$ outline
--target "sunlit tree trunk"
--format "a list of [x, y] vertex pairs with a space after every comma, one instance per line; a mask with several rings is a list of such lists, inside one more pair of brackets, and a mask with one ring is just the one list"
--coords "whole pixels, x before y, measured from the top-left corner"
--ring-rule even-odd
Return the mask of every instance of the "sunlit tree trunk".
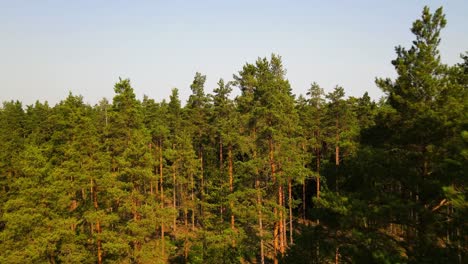
[[[265, 259], [264, 238], [263, 222], [262, 205], [262, 195], [259, 177], [259, 172], [257, 167], [255, 171], [256, 176], [255, 187], [256, 187], [257, 195], [258, 220], [259, 226], [260, 248], [260, 252], [261, 264], [265, 264]], [[253, 130], [252, 140], [254, 141], [256, 138], [256, 129]], [[253, 155], [254, 160], [257, 156], [256, 150], [254, 150]]]
[[[204, 167], [203, 150], [201, 146], [200, 149], [199, 153], [200, 171], [201, 182], [200, 191], [201, 199], [200, 208], [200, 213], [199, 220], [201, 220], [203, 225], [204, 215], [204, 208], [205, 190], [205, 186], [204, 171]], [[195, 203], [193, 203], [194, 209], [195, 207]]]
[[177, 230], [177, 214], [178, 216], [177, 203], [176, 198], [177, 198], [176, 194], [177, 188], [176, 172], [175, 163], [173, 166], [173, 191], [172, 189], [173, 195], [173, 208], [175, 213], [173, 219], [173, 230], [175, 234]]
[[292, 201], [292, 187], [291, 178], [288, 178], [288, 198], [289, 216], [289, 226], [290, 244], [292, 247], [293, 241], [293, 220]]
[[[232, 194], [234, 190], [233, 183], [234, 185], [233, 170], [233, 161], [232, 150], [232, 146], [233, 145], [229, 144], [228, 151], [228, 169], [230, 188], [230, 193]], [[230, 203], [231, 211], [231, 229], [234, 230], [235, 228], [235, 217], [233, 211], [234, 207], [234, 203], [231, 199]]]
[[281, 183], [279, 186], [279, 193], [280, 219], [280, 251], [283, 256], [285, 252], [286, 242], [286, 221], [285, 212], [284, 207], [285, 209], [285, 203], [283, 186]]
[[259, 225], [260, 249], [261, 264], [265, 264], [264, 244], [263, 235], [263, 227], [262, 208], [262, 198], [260, 186], [260, 182], [257, 177], [256, 183], [257, 195], [258, 219]]
[[335, 252], [335, 264], [339, 264], [339, 248], [337, 245]]
[[[302, 190], [302, 218], [304, 221], [305, 223], [306, 215], [306, 205], [307, 207], [306, 199], [307, 183], [307, 179], [305, 178], [303, 179]], [[302, 146], [302, 150], [304, 154], [306, 151], [306, 147], [303, 141]], [[302, 166], [305, 167], [306, 165], [304, 161]]]
[[340, 158], [340, 151], [339, 142], [340, 138], [339, 129], [339, 123], [337, 119], [336, 122], [336, 132], [335, 141], [336, 139], [335, 148], [335, 163], [338, 167], [340, 165], [340, 161], [339, 156]]
[[[159, 161], [160, 191], [160, 199], [161, 209], [163, 210], [165, 206], [164, 188], [163, 171], [163, 143], [161, 139], [159, 142]], [[162, 259], [165, 259], [165, 230], [164, 221], [161, 221], [161, 247]]]
[[223, 144], [222, 139], [220, 136], [219, 143], [219, 168], [221, 173], [223, 170], [223, 164], [224, 166], [223, 161], [224, 163], [223, 158]]
[[318, 147], [316, 150], [316, 173], [317, 171], [316, 178], [316, 197], [319, 198], [320, 198], [320, 161], [320, 150]]
[[[280, 217], [279, 221], [275, 222], [274, 227], [273, 235], [274, 237], [273, 246], [274, 244], [274, 264], [278, 263], [277, 255], [279, 248], [279, 243], [280, 243], [279, 239], [282, 234], [280, 234], [280, 228], [282, 224], [282, 220]], [[273, 182], [277, 182], [276, 177], [276, 166], [274, 162], [274, 152], [272, 139], [270, 138], [268, 142], [269, 144], [269, 159], [270, 163], [271, 175]], [[280, 185], [278, 182], [278, 203], [281, 204]], [[274, 216], [275, 220], [278, 219], [278, 210], [275, 206], [274, 211]]]
[[184, 205], [184, 217], [185, 231], [184, 248], [184, 253], [185, 263], [187, 263], [188, 257], [189, 248], [188, 247], [188, 228], [189, 230], [188, 223], [188, 211], [187, 206]]
[[190, 186], [191, 192], [191, 208], [192, 206], [191, 212], [192, 210], [191, 219], [191, 227], [193, 232], [195, 229], [195, 198], [194, 191], [195, 187], [194, 182], [194, 177], [192, 173], [190, 175], [191, 188]]
[[[96, 221], [97, 242], [97, 250], [98, 264], [102, 264], [102, 244], [100, 236], [102, 231], [102, 230], [99, 218]], [[91, 189], [93, 200], [93, 204], [96, 211], [98, 210], [98, 202], [97, 189], [93, 179], [91, 179]]]

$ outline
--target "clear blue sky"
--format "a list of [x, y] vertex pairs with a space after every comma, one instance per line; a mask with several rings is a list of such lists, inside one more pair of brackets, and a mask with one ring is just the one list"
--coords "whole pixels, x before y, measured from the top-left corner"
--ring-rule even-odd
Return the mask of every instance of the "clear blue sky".
[[274, 53], [281, 55], [295, 94], [304, 93], [315, 80], [328, 92], [337, 84], [342, 85], [349, 96], [361, 96], [366, 90], [375, 99], [383, 95], [374, 83], [375, 77], [395, 77], [390, 61], [395, 57], [394, 47], [398, 45], [409, 47], [413, 38], [409, 29], [413, 21], [419, 18], [424, 5], [429, 5], [432, 11], [443, 4], [448, 24], [442, 34], [441, 53], [443, 62], [453, 64], [460, 61], [459, 54], [468, 50], [468, 1], [273, 1], [42, 1], [0, 0], [0, 101], [15, 99], [31, 105], [36, 99], [54, 104], [66, 97], [69, 92], [83, 95], [86, 102], [94, 104], [104, 97], [111, 99], [113, 95], [113, 86], [119, 77], [130, 78], [139, 99], [145, 94], [159, 101], [168, 97], [173, 86], [178, 88], [184, 101], [191, 92], [189, 86], [197, 70], [207, 75], [206, 91], [211, 92], [220, 77], [229, 80], [244, 64]]

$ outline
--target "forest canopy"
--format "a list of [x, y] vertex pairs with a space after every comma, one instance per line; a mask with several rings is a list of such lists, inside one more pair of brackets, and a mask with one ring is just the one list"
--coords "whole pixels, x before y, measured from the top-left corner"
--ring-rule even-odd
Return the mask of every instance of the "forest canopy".
[[[468, 53], [462, 54], [458, 65], [442, 64], [439, 52], [440, 34], [447, 22], [442, 7], [432, 12], [426, 6], [411, 28], [415, 38], [410, 47], [395, 47], [396, 57], [391, 62], [397, 74], [395, 78], [376, 78], [376, 84], [386, 95], [376, 103], [365, 93], [360, 97], [346, 97], [345, 89], [338, 85], [328, 94], [314, 81], [305, 95], [294, 95], [280, 56], [275, 54], [246, 63], [229, 81], [220, 79], [212, 94], [205, 92], [205, 75], [197, 72], [190, 87], [192, 92], [186, 104], [181, 103], [178, 89], [174, 88], [169, 99], [158, 102], [146, 96], [138, 100], [129, 79], [119, 79], [115, 86], [112, 101], [103, 98], [96, 106], [85, 103], [82, 96], [72, 94], [54, 106], [42, 101], [26, 106], [18, 101], [3, 102], [0, 114], [0, 263], [348, 263], [467, 263], [467, 243], [468, 99]], [[234, 88], [241, 92], [236, 98], [231, 97]]]

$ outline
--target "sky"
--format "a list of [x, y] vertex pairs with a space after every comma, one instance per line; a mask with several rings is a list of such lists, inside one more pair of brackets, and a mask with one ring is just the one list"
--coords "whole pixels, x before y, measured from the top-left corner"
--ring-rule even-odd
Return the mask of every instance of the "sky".
[[[145, 95], [158, 101], [169, 98], [172, 88], [178, 88], [183, 102], [191, 95], [190, 85], [197, 71], [207, 76], [205, 91], [210, 93], [220, 78], [230, 81], [246, 62], [253, 63], [259, 57], [268, 57], [273, 53], [281, 55], [294, 93], [305, 94], [311, 83], [316, 81], [328, 93], [337, 85], [343, 86], [348, 96], [361, 96], [366, 90], [373, 99], [378, 100], [383, 94], [375, 84], [375, 77], [396, 77], [390, 61], [395, 58], [394, 47], [399, 45], [409, 48], [414, 38], [410, 30], [413, 21], [420, 17], [423, 6], [428, 5], [432, 11], [443, 5], [448, 23], [441, 35], [440, 54], [444, 63], [453, 64], [460, 62], [460, 54], [468, 50], [468, 1], [404, 1], [337, 1], [258, 1], [254, 0], [224, 1], [112, 1], [96, 0], [92, 1], [0, 0], [0, 101], [19, 100], [25, 105], [33, 104], [37, 100], [53, 105], [65, 99], [70, 92], [84, 97], [84, 101], [93, 105], [104, 97], [111, 99], [114, 94], [113, 87], [120, 77], [129, 78], [139, 100]], [[235, 87], [234, 95], [240, 93]]]

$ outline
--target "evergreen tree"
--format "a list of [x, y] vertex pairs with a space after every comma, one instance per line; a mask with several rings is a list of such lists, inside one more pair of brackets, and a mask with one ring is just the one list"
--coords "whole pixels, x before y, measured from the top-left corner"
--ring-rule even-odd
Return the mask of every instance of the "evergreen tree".
[[[270, 60], [259, 58], [254, 65], [246, 64], [235, 78], [242, 91], [242, 96], [239, 100], [241, 110], [252, 112], [247, 121], [251, 129], [249, 137], [253, 137], [254, 143], [252, 157], [257, 166], [256, 173], [258, 172], [256, 183], [257, 189], [262, 188], [268, 189], [271, 196], [267, 198], [273, 212], [271, 224], [273, 228], [273, 251], [268, 254], [277, 263], [277, 254], [284, 255], [288, 243], [286, 237], [287, 230], [286, 223], [286, 212], [284, 187], [288, 184], [290, 178], [297, 175], [285, 175], [286, 169], [292, 160], [296, 160], [294, 156], [288, 158], [287, 154], [293, 154], [297, 151], [285, 151], [287, 146], [291, 147], [291, 143], [286, 139], [293, 136], [298, 128], [298, 117], [295, 107], [294, 100], [289, 83], [285, 78], [285, 71], [279, 56], [272, 55]], [[263, 205], [257, 204], [260, 208], [258, 216], [261, 247], [263, 249], [263, 217], [261, 213]], [[258, 202], [264, 199], [259, 194]], [[264, 257], [261, 252], [261, 261], [264, 262]], [[295, 141], [292, 146], [296, 146]]]
[[[84, 103], [83, 97], [71, 94], [54, 106], [39, 102], [25, 107], [18, 101], [3, 102], [0, 112], [0, 263], [328, 263], [466, 263], [467, 216], [468, 122], [468, 53], [461, 55], [461, 62], [454, 65], [442, 64], [438, 49], [441, 30], [446, 26], [446, 20], [441, 8], [433, 13], [426, 7], [410, 29], [416, 37], [410, 48], [397, 47], [393, 63], [397, 74], [395, 79], [377, 79], [376, 83], [386, 94], [377, 104], [367, 95], [345, 98], [345, 90], [338, 85], [328, 94], [314, 82], [304, 96], [294, 97], [280, 56], [274, 55], [245, 64], [230, 83], [220, 79], [212, 95], [205, 92], [206, 76], [197, 72], [190, 86], [192, 93], [183, 108], [176, 88], [167, 100], [157, 102], [147, 96], [138, 101], [128, 79], [120, 79], [114, 86], [115, 95], [110, 103], [105, 97], [94, 106]], [[241, 90], [234, 100], [230, 98], [233, 85]]]
[[[444, 259], [446, 252], [436, 241], [441, 238], [448, 245], [451, 235], [443, 235], [448, 233], [445, 228], [439, 229], [438, 224], [445, 218], [439, 209], [445, 205], [444, 200], [443, 186], [453, 184], [457, 176], [450, 181], [446, 181], [448, 172], [440, 162], [450, 158], [452, 154], [444, 147], [445, 143], [460, 135], [459, 128], [455, 123], [463, 117], [455, 115], [447, 116], [452, 112], [444, 107], [447, 102], [457, 106], [455, 112], [462, 113], [461, 109], [466, 107], [466, 93], [459, 85], [451, 83], [450, 71], [441, 63], [438, 48], [440, 41], [440, 33], [447, 23], [441, 7], [432, 14], [427, 6], [422, 13], [422, 17], [414, 22], [411, 30], [415, 37], [412, 47], [408, 50], [402, 47], [396, 47], [397, 58], [392, 62], [398, 74], [397, 78], [393, 81], [389, 79], [377, 79], [377, 84], [387, 95], [387, 101], [392, 111], [381, 120], [380, 126], [390, 131], [386, 134], [392, 135], [384, 142], [383, 147], [397, 166], [391, 165], [400, 171], [399, 175], [389, 175], [397, 181], [390, 188], [397, 188], [399, 193], [406, 199], [405, 206], [397, 210], [403, 217], [396, 222], [406, 227], [406, 239], [409, 261], [413, 263], [435, 259]], [[451, 96], [455, 90], [461, 91], [462, 102]], [[454, 258], [452, 254], [443, 261], [460, 262], [461, 258]], [[452, 235], [454, 240], [458, 240], [459, 233]]]

